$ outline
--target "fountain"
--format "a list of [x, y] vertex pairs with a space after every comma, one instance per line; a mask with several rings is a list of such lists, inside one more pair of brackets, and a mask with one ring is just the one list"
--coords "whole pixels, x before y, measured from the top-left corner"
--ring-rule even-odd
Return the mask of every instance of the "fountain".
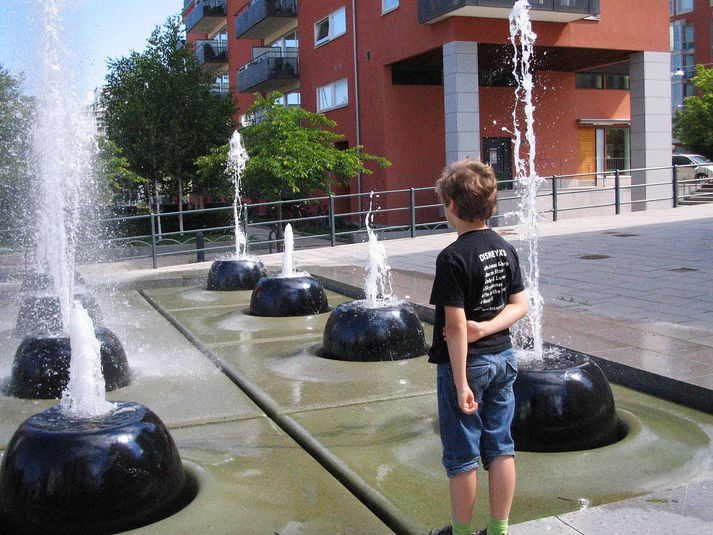
[[324, 289], [319, 281], [305, 272], [295, 270], [294, 263], [294, 238], [291, 225], [287, 223], [284, 234], [284, 246], [282, 272], [278, 275], [261, 278], [257, 283], [251, 297], [250, 306], [250, 314], [257, 316], [268, 316], [277, 317], [300, 316], [318, 314], [328, 311], [328, 302]]
[[[91, 179], [91, 126], [71, 88], [62, 60], [66, 61], [61, 24], [62, 0], [48, 0], [41, 4], [45, 25], [43, 34], [44, 94], [47, 98], [35, 137], [43, 205], [39, 213], [38, 259], [50, 269], [51, 277], [39, 277], [52, 286], [58, 304], [57, 319], [45, 323], [53, 332], [25, 337], [18, 350], [13, 367], [13, 379], [7, 389], [13, 394], [25, 397], [53, 397], [61, 393], [61, 403], [27, 418], [11, 437], [0, 466], [0, 526], [4, 533], [108, 533], [134, 528], [173, 513], [190, 499], [186, 475], [175, 445], [166, 427], [150, 409], [132, 402], [108, 403], [104, 390], [126, 385], [130, 376], [122, 348], [123, 361], [110, 352], [122, 345], [108, 330], [97, 328], [80, 300], [74, 298], [75, 251], [80, 214], [80, 192]], [[105, 381], [101, 368], [119, 372]]]
[[[518, 82], [515, 92], [515, 104], [512, 114], [513, 119], [515, 166], [516, 180], [520, 190], [519, 217], [521, 224], [520, 232], [527, 246], [528, 262], [525, 274], [529, 311], [527, 318], [528, 336], [525, 346], [518, 354], [518, 377], [514, 385], [516, 406], [512, 429], [517, 449], [524, 451], [568, 451], [600, 447], [617, 441], [621, 436], [621, 427], [618, 423], [611, 388], [600, 367], [584, 355], [568, 350], [559, 353], [545, 349], [542, 338], [542, 325], [543, 299], [539, 291], [537, 191], [544, 181], [535, 171], [536, 141], [534, 131], [534, 107], [532, 97], [534, 83], [531, 62], [536, 36], [532, 29], [529, 13], [530, 5], [528, 0], [517, 0], [510, 15], [510, 39], [514, 49], [513, 74]], [[525, 137], [527, 141], [523, 143], [520, 121], [523, 116], [525, 121]], [[520, 154], [527, 149], [526, 159]]]
[[325, 328], [320, 356], [333, 359], [355, 361], [380, 361], [405, 359], [423, 355], [427, 350], [423, 328], [415, 311], [407, 302], [398, 300], [392, 295], [390, 269], [386, 261], [385, 247], [378, 240], [372, 228], [373, 217], [371, 203], [365, 221], [368, 238], [368, 248], [369, 254], [364, 289], [365, 299], [342, 304], [336, 307], [330, 315]]
[[240, 192], [241, 177], [248, 159], [248, 155], [243, 145], [239, 132], [235, 131], [230, 140], [230, 147], [228, 156], [227, 171], [232, 176], [235, 192], [233, 205], [235, 244], [235, 252], [231, 256], [214, 261], [209, 271], [207, 285], [208, 290], [230, 291], [239, 290], [252, 290], [260, 279], [266, 275], [265, 268], [260, 260], [247, 254], [247, 238], [240, 227], [242, 204]]

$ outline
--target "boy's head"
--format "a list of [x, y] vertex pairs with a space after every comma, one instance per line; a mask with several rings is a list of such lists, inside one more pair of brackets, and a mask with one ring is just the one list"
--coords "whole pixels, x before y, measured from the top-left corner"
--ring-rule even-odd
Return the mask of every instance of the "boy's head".
[[453, 201], [453, 210], [460, 220], [472, 222], [478, 220], [485, 221], [494, 214], [497, 203], [497, 181], [492, 167], [474, 159], [466, 158], [450, 164], [446, 167], [436, 182], [435, 189], [440, 202], [447, 206]]

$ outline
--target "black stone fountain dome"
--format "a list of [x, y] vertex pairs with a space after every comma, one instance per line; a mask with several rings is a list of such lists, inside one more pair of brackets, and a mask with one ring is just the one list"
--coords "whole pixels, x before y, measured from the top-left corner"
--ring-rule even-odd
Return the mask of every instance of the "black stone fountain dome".
[[10, 440], [0, 468], [0, 526], [6, 534], [43, 534], [114, 533], [139, 527], [169, 516], [188, 504], [195, 493], [189, 483], [175, 444], [163, 422], [148, 408], [137, 403], [118, 402], [112, 410], [100, 416], [81, 417], [65, 413], [59, 405], [35, 414], [23, 422]]
[[517, 451], [558, 452], [584, 450], [606, 446], [620, 440], [626, 433], [623, 425], [618, 421], [611, 387], [601, 368], [587, 355], [567, 349], [546, 345], [545, 358], [518, 360], [518, 375], [513, 387], [516, 404], [514, 418], [511, 428]]
[[328, 302], [325, 291], [319, 280], [304, 272], [297, 272], [293, 275], [287, 276], [280, 275], [266, 276], [258, 281], [252, 293], [249, 312], [255, 316], [278, 317], [305, 316], [323, 313], [329, 310]]
[[207, 281], [207, 290], [226, 291], [253, 290], [260, 279], [266, 276], [266, 271], [262, 261], [254, 257], [237, 257], [233, 256], [227, 258], [215, 260], [210, 268]]
[[422, 324], [414, 308], [406, 302], [389, 299], [372, 303], [366, 300], [358, 300], [338, 305], [329, 316], [323, 335], [323, 343], [317, 354], [323, 357], [337, 360], [354, 361], [386, 361], [406, 359], [424, 355], [428, 350]]

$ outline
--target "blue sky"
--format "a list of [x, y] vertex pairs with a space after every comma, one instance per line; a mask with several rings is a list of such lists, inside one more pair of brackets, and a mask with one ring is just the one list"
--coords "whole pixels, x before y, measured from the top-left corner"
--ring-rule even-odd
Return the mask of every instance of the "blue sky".
[[[68, 47], [71, 53], [77, 93], [86, 94], [103, 83], [107, 58], [118, 58], [128, 55], [132, 50], [141, 51], [145, 48], [147, 39], [155, 27], [163, 24], [169, 16], [179, 14], [183, 6], [183, 0], [64, 0], [63, 18]], [[28, 93], [36, 93], [39, 89], [33, 82], [38, 64], [37, 43], [42, 23], [39, 19], [38, 3], [48, 0], [0, 0], [0, 65], [13, 72], [23, 71]]]

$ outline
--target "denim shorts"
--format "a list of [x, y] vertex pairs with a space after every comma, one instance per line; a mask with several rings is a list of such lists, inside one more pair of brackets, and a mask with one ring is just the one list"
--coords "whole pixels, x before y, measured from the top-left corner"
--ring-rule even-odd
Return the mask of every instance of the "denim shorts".
[[468, 382], [478, 404], [478, 411], [470, 416], [463, 413], [459, 406], [450, 362], [437, 365], [437, 389], [440, 435], [443, 448], [442, 462], [449, 477], [476, 469], [481, 457], [486, 471], [493, 459], [499, 456], [515, 454], [514, 445], [510, 430], [515, 407], [513, 384], [517, 375], [517, 360], [511, 348], [496, 354], [474, 355], [468, 357], [466, 369]]

